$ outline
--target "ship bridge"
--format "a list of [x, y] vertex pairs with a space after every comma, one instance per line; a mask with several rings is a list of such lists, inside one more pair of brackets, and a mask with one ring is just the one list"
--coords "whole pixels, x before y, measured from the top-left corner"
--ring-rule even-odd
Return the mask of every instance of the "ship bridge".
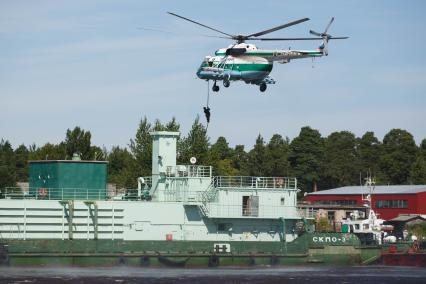
[[154, 193], [153, 200], [160, 202], [181, 202], [186, 206], [198, 206], [201, 212], [205, 217], [212, 218], [259, 218], [276, 219], [282, 217], [300, 219], [297, 214], [296, 209], [297, 182], [296, 178], [280, 177], [225, 176], [211, 176], [212, 168], [207, 166], [177, 166], [180, 171], [172, 171], [164, 177], [164, 179], [157, 184], [157, 189], [150, 188], [150, 191]]
[[296, 209], [297, 197], [297, 178], [285, 177], [263, 177], [241, 176], [212, 176], [213, 170], [211, 166], [195, 165], [176, 165], [176, 142], [179, 132], [151, 132], [153, 139], [152, 166], [152, 176], [143, 178], [147, 181], [149, 194], [153, 202], [181, 202], [186, 206], [197, 206], [204, 217], [211, 218], [251, 218], [274, 219], [282, 218], [291, 219], [300, 219]]

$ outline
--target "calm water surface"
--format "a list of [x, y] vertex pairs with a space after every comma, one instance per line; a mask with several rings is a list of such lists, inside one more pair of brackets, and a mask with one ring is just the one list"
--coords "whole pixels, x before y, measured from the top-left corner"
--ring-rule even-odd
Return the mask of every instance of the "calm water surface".
[[327, 267], [299, 267], [261, 268], [232, 268], [198, 269], [139, 268], [121, 267], [95, 268], [18, 268], [0, 267], [0, 283], [54, 283], [137, 283], [264, 283], [314, 283], [318, 284], [327, 283], [357, 284], [368, 283], [380, 284], [385, 283], [392, 283], [405, 284], [414, 283], [419, 284], [426, 283], [426, 268], [410, 267], [372, 266], [364, 267], [341, 267], [337, 268]]

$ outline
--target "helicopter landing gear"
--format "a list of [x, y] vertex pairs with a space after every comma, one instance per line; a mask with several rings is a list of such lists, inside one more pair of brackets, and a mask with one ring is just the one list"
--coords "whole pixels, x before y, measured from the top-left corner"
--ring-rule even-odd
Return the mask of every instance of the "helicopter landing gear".
[[259, 86], [259, 88], [261, 92], [265, 92], [267, 88], [267, 87], [266, 83], [261, 83]]
[[218, 87], [215, 80], [213, 87], [212, 85], [212, 91], [214, 92], [218, 92], [220, 88], [219, 89], [219, 85]]
[[227, 88], [230, 86], [230, 82], [229, 79], [224, 79], [223, 81], [223, 85], [226, 89]]

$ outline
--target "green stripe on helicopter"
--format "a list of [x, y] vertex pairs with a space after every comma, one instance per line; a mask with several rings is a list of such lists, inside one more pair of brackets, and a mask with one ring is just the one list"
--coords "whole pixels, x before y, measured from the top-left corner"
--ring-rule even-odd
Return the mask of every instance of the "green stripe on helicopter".
[[[280, 52], [248, 52], [238, 56], [238, 57], [249, 56], [280, 56], [284, 55]], [[307, 55], [319, 55], [323, 53], [320, 51], [298, 51], [302, 54]], [[223, 52], [216, 52], [215, 55], [218, 56], [224, 56], [227, 55]], [[298, 52], [297, 50], [296, 52]]]
[[[216, 65], [212, 67], [219, 68], [224, 68], [224, 70], [246, 71], [263, 71], [270, 72], [272, 69], [273, 65], [271, 64], [226, 64], [223, 66], [222, 64], [220, 67]], [[208, 67], [208, 65], [204, 63], [202, 67]]]

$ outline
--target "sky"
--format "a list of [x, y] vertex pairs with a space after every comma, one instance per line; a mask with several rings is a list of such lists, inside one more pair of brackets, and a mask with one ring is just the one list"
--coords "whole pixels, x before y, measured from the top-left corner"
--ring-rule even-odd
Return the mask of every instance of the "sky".
[[[309, 126], [319, 130], [324, 137], [335, 131], [349, 130], [359, 137], [367, 131], [374, 131], [379, 140], [394, 127], [410, 131], [417, 143], [426, 137], [426, 59], [425, 55], [426, 1], [366, 1], [263, 1], [259, 2], [235, 1], [104, 1], [77, 0], [69, 1], [26, 1], [0, 0], [0, 137], [10, 141], [14, 147], [33, 144], [58, 143], [65, 139], [66, 130], [78, 126], [92, 133], [92, 144], [109, 148], [115, 145], [126, 146], [135, 135], [140, 119], [146, 116], [149, 121], [169, 122], [174, 116], [181, 125], [181, 131], [186, 136], [197, 115], [205, 122], [202, 107], [206, 105], [207, 83], [194, 75], [205, 55], [213, 55], [215, 50], [228, 46], [233, 41], [205, 36], [216, 33], [166, 14], [171, 11], [231, 34], [250, 34], [308, 16], [310, 21], [270, 34], [275, 37], [307, 37], [310, 29], [321, 32], [333, 15], [336, 19], [328, 32], [335, 36], [349, 36], [350, 39], [332, 41], [329, 46], [329, 56], [315, 59], [294, 60], [287, 64], [275, 64], [271, 75], [278, 83], [268, 86], [266, 93], [260, 93], [258, 87], [240, 82], [232, 82], [229, 88], [221, 87], [220, 93], [210, 93], [211, 121], [207, 129], [212, 143], [220, 136], [226, 137], [230, 145], [242, 144], [251, 149], [259, 133], [268, 141], [275, 132], [291, 139], [298, 135], [302, 126]], [[315, 42], [254, 42], [260, 49], [316, 49], [319, 43]]]

